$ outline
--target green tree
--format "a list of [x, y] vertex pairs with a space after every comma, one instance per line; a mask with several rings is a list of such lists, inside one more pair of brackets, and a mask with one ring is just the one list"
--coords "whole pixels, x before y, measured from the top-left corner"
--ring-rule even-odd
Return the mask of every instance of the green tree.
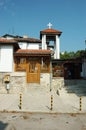
[[65, 51], [64, 53], [60, 53], [60, 59], [74, 59], [72, 58], [80, 57], [82, 55], [80, 54], [84, 52], [84, 50], [79, 50], [75, 52], [73, 51], [69, 52]]

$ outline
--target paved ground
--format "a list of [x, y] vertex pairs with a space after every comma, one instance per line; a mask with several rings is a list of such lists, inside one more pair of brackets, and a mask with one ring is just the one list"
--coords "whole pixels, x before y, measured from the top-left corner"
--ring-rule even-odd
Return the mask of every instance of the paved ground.
[[86, 114], [51, 114], [45, 113], [47, 114], [43, 113], [0, 113], [0, 130], [86, 130]]
[[[82, 103], [81, 108], [82, 110], [80, 112], [80, 97], [74, 93], [67, 93], [63, 87], [59, 92], [57, 92], [53, 89], [51, 92], [47, 89], [35, 88], [30, 88], [24, 93], [22, 93], [22, 107], [20, 110], [20, 94], [0, 94], [0, 130], [42, 130], [86, 130], [86, 96], [82, 96]], [[51, 95], [53, 95], [52, 110], [51, 112], [50, 108], [51, 110]]]
[[[85, 113], [86, 111], [86, 96], [83, 96], [82, 98], [82, 102], [81, 109], [82, 109], [80, 112], [80, 97], [73, 93], [74, 94], [69, 94], [65, 92], [64, 88], [61, 90], [59, 90], [60, 95], [59, 95], [54, 91], [56, 90], [52, 90], [52, 92], [51, 92], [48, 90], [44, 89], [42, 90], [38, 88], [30, 88], [28, 91], [28, 92], [23, 93], [22, 96], [22, 109], [20, 109], [20, 94], [0, 94], [0, 111], [18, 111], [35, 112], [52, 112], [55, 113], [53, 112], [62, 113]], [[50, 110], [51, 108], [51, 95], [53, 95], [53, 99], [52, 106], [53, 110], [52, 111]]]

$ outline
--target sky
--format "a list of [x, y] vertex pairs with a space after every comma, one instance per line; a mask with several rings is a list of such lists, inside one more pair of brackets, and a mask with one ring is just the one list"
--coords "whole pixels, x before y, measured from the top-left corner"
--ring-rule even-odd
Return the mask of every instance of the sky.
[[61, 52], [67, 51], [68, 52], [73, 51], [75, 52], [79, 50], [84, 50], [86, 47], [85, 43], [86, 37], [86, 0], [0, 0], [0, 36], [2, 36], [5, 34], [20, 35], [18, 36], [28, 35], [29, 37], [38, 38], [39, 40], [40, 36], [40, 31], [48, 28], [47, 24], [50, 22], [53, 26], [51, 27], [56, 30], [62, 31], [62, 33], [60, 37], [60, 48]]

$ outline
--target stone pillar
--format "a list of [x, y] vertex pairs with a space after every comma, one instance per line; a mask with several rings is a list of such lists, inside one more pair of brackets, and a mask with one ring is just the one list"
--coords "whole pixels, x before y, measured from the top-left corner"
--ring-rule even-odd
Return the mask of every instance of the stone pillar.
[[42, 50], [45, 49], [47, 49], [46, 39], [46, 35], [42, 35]]

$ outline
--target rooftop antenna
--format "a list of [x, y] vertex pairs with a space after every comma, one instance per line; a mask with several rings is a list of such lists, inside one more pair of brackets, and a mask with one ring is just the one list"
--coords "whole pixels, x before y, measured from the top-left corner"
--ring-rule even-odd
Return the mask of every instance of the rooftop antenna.
[[49, 29], [51, 29], [52, 25], [50, 22], [49, 22], [47, 26], [48, 26]]

